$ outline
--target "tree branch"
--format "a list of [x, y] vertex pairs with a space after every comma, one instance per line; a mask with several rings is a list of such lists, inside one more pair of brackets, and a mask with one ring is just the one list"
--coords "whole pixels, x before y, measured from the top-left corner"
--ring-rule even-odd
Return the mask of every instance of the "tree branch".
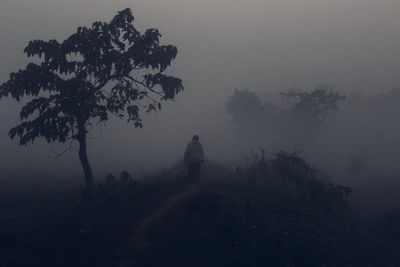
[[69, 151], [70, 153], [72, 150], [72, 144], [74, 140], [72, 137], [69, 145], [65, 150], [60, 153], [57, 152], [53, 149], [51, 149], [52, 151], [55, 155], [56, 156], [49, 156], [50, 159], [57, 159], [64, 155], [65, 153]]

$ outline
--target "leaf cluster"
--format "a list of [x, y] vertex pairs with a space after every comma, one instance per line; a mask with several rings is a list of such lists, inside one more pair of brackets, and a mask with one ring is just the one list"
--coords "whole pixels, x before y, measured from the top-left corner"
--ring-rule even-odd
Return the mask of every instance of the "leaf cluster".
[[28, 57], [38, 57], [41, 63], [29, 63], [26, 68], [10, 74], [9, 80], [0, 86], [0, 98], [10, 96], [18, 101], [27, 96], [31, 99], [22, 109], [20, 114], [21, 124], [10, 130], [9, 134], [11, 138], [19, 135], [21, 144], [32, 142], [38, 137], [45, 137], [48, 142], [57, 141], [64, 142], [69, 139], [78, 138], [79, 125], [84, 125], [85, 131], [91, 125], [101, 122], [106, 122], [111, 114], [134, 123], [135, 127], [142, 127], [141, 110], [148, 112], [161, 109], [161, 100], [173, 100], [176, 94], [183, 90], [182, 81], [178, 78], [163, 73], [175, 58], [178, 52], [176, 47], [171, 45], [160, 45], [160, 39], [161, 35], [157, 29], [148, 29], [142, 35], [133, 25], [134, 17], [130, 9], [125, 9], [117, 14], [109, 23], [97, 21], [90, 28], [84, 27], [79, 27], [76, 32], [60, 43], [56, 40], [45, 41], [41, 40], [30, 41], [24, 51]]
[[300, 92], [292, 91], [284, 93], [280, 93], [282, 97], [290, 102], [292, 102], [291, 107], [292, 112], [298, 114], [302, 116], [307, 116], [315, 118], [322, 121], [326, 119], [333, 114], [338, 110], [338, 103], [346, 99], [346, 97], [336, 92], [332, 92], [319, 88], [318, 88], [310, 92]]

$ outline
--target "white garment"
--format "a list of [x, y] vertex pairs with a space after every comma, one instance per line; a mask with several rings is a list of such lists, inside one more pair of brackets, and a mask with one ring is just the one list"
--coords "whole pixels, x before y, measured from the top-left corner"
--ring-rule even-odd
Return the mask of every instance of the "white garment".
[[184, 156], [184, 160], [186, 164], [200, 162], [204, 161], [204, 155], [202, 146], [200, 142], [196, 140], [191, 140], [193, 141], [189, 142], [186, 148], [185, 154]]

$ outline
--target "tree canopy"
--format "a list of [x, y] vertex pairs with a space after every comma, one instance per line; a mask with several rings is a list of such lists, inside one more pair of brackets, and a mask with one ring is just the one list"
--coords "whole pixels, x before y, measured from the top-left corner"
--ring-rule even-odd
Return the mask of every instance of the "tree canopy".
[[24, 145], [34, 141], [39, 137], [44, 137], [48, 142], [78, 140], [81, 145], [86, 147], [86, 135], [89, 126], [108, 121], [111, 115], [125, 119], [136, 127], [142, 127], [141, 112], [161, 109], [161, 101], [174, 99], [175, 95], [184, 89], [180, 78], [163, 74], [179, 52], [174, 45], [160, 45], [161, 35], [157, 29], [148, 29], [142, 34], [133, 26], [134, 16], [129, 8], [119, 12], [109, 23], [97, 21], [90, 27], [79, 27], [76, 32], [60, 43], [56, 40], [45, 41], [41, 40], [30, 41], [24, 51], [28, 57], [38, 57], [41, 63], [29, 63], [26, 68], [10, 74], [10, 79], [0, 86], [0, 98], [10, 96], [18, 101], [27, 95], [29, 100], [23, 107], [20, 113], [21, 123], [9, 131], [10, 138], [20, 137], [20, 143]]
[[319, 121], [323, 121], [334, 114], [338, 110], [338, 106], [339, 102], [345, 100], [346, 98], [345, 96], [333, 91], [328, 91], [322, 88], [317, 88], [312, 91], [308, 92], [302, 92], [292, 91], [285, 93], [281, 93], [282, 97], [288, 100], [291, 104], [290, 108], [291, 112], [300, 116], [307, 117], [311, 117]]
[[292, 91], [281, 93], [282, 99], [287, 100], [288, 105], [284, 107], [276, 107], [270, 103], [262, 101], [260, 97], [254, 92], [249, 90], [235, 90], [232, 96], [229, 97], [226, 106], [226, 112], [231, 115], [236, 126], [241, 133], [247, 135], [246, 139], [257, 140], [264, 140], [276, 136], [275, 140], [281, 140], [284, 144], [292, 143], [295, 145], [303, 145], [313, 140], [316, 135], [329, 119], [335, 115], [338, 110], [339, 105], [346, 97], [326, 86], [319, 86], [315, 89], [310, 91]]

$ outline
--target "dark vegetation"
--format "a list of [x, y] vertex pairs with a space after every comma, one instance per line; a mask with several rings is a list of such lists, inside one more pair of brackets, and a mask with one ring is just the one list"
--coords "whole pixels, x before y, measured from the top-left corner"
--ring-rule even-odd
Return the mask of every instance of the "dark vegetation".
[[[400, 217], [398, 212], [392, 212], [382, 217], [372, 225], [363, 224], [353, 214], [347, 200], [356, 193], [349, 187], [330, 183], [326, 175], [307, 163], [298, 152], [292, 153], [281, 151], [270, 159], [265, 159], [263, 153], [245, 165], [231, 170], [211, 162], [207, 162], [197, 193], [180, 202], [155, 228], [149, 237], [150, 247], [131, 261], [140, 266], [397, 266], [400, 262], [400, 249], [398, 225]], [[178, 164], [158, 174], [134, 179], [126, 171], [117, 176], [109, 175], [98, 185], [91, 201], [83, 197], [79, 186], [67, 186], [62, 189], [58, 186], [42, 185], [27, 189], [3, 187], [0, 203], [1, 212], [0, 249], [0, 266], [109, 266], [119, 257], [115, 252], [124, 247], [128, 236], [137, 224], [152, 213], [164, 200], [183, 191], [189, 183], [182, 165]]]
[[233, 94], [228, 100], [226, 104], [226, 111], [232, 118], [240, 133], [243, 135], [256, 140], [272, 139], [279, 143], [292, 144], [302, 148], [311, 144], [320, 131], [326, 124], [337, 112], [339, 104], [347, 98], [343, 95], [336, 92], [328, 86], [322, 85], [313, 90], [304, 92], [292, 91], [281, 93], [281, 97], [287, 104], [279, 106], [267, 101], [263, 102], [260, 97], [255, 92], [248, 90], [240, 90], [236, 89]]
[[115, 178], [110, 175], [97, 187], [96, 193], [90, 202], [82, 196], [80, 186], [63, 185], [50, 185], [20, 186], [2, 185], [0, 204], [0, 266], [110, 266], [110, 261], [114, 255], [115, 249], [123, 245], [126, 238], [135, 225], [155, 210], [163, 200], [181, 191], [186, 185], [182, 168], [174, 167], [159, 174], [143, 177], [139, 180], [132, 179], [126, 172]]
[[354, 188], [357, 192], [351, 202], [356, 211], [368, 216], [376, 217], [392, 210], [399, 209], [400, 197], [397, 189], [400, 185], [400, 171], [398, 163], [400, 156], [400, 125], [395, 117], [400, 115], [400, 109], [398, 104], [400, 100], [400, 89], [396, 88], [390, 91], [374, 94], [346, 93], [346, 98], [328, 86], [322, 85], [313, 90], [305, 90], [297, 89], [291, 92], [282, 94], [283, 98], [277, 99], [270, 95], [259, 95], [249, 90], [236, 90], [226, 103], [226, 110], [231, 116], [236, 127], [235, 136], [237, 140], [235, 147], [241, 146], [236, 150], [242, 155], [252, 149], [265, 148], [268, 153], [282, 149], [291, 151], [296, 150], [301, 150], [305, 156], [319, 168], [333, 177], [335, 182], [347, 184]]
[[79, 156], [84, 172], [86, 188], [89, 194], [93, 193], [94, 187], [92, 171], [87, 154], [87, 133], [95, 126], [106, 123], [112, 115], [120, 119], [126, 118], [127, 122], [133, 122], [135, 127], [142, 127], [141, 112], [148, 111], [161, 110], [161, 100], [173, 100], [176, 94], [183, 90], [182, 81], [178, 78], [163, 74], [177, 55], [178, 51], [176, 47], [171, 45], [159, 45], [161, 35], [157, 29], [147, 29], [143, 35], [133, 27], [134, 18], [130, 9], [125, 9], [117, 14], [109, 23], [99, 21], [94, 23], [91, 28], [79, 27], [76, 32], [61, 43], [55, 40], [44, 41], [40, 40], [31, 41], [24, 51], [28, 57], [39, 57], [41, 64], [29, 63], [25, 69], [10, 74], [10, 79], [0, 86], [0, 98], [10, 96], [19, 101], [24, 97], [29, 96], [29, 102], [24, 105], [20, 113], [21, 124], [8, 131], [11, 138], [20, 137], [20, 144], [25, 145], [42, 136], [48, 142], [68, 142], [77, 141], [79, 145]]
[[[159, 45], [160, 33], [155, 29], [149, 29], [143, 35], [134, 28], [132, 11], [127, 9], [118, 13], [109, 23], [95, 22], [91, 28], [81, 27], [63, 42], [38, 40], [30, 42], [24, 52], [30, 57], [38, 57], [39, 64], [31, 63], [17, 73], [12, 73], [9, 80], [0, 87], [0, 98], [10, 96], [18, 100], [28, 100], [20, 112], [21, 124], [10, 130], [9, 137], [19, 137], [23, 146], [43, 136], [48, 142], [78, 141], [80, 158], [86, 182], [86, 193], [82, 193], [80, 187], [69, 184], [63, 188], [58, 185], [43, 184], [29, 187], [7, 185], [1, 186], [0, 203], [0, 266], [109, 266], [117, 256], [114, 252], [124, 246], [126, 238], [135, 226], [154, 211], [163, 201], [185, 189], [188, 183], [184, 169], [178, 164], [161, 173], [137, 179], [124, 172], [117, 176], [109, 175], [99, 184], [95, 186], [86, 150], [87, 134], [92, 127], [107, 122], [111, 115], [132, 122], [136, 128], [142, 126], [141, 114], [161, 109], [161, 101], [172, 100], [183, 88], [181, 79], [163, 74], [177, 55], [177, 47]], [[364, 224], [352, 211], [348, 200], [358, 193], [350, 187], [330, 182], [330, 177], [304, 160], [299, 152], [280, 151], [270, 159], [266, 159], [264, 148], [260, 154], [255, 153], [247, 165], [231, 169], [208, 161], [198, 192], [181, 202], [157, 227], [151, 237], [152, 246], [132, 260], [142, 266], [400, 266], [400, 212], [394, 208], [372, 223]], [[341, 129], [347, 132], [340, 138], [343, 142], [349, 135], [349, 127], [328, 128], [344, 122], [359, 128], [360, 122], [368, 125], [371, 120], [365, 111], [372, 110], [375, 121], [382, 121], [377, 134], [400, 133], [400, 127], [384, 122], [388, 115], [398, 111], [399, 89], [371, 99], [347, 97], [325, 86], [309, 91], [289, 91], [280, 95], [286, 104], [280, 106], [263, 100], [254, 92], [247, 90], [236, 90], [225, 105], [242, 139], [303, 148], [318, 148], [316, 142], [341, 146], [340, 152], [352, 153], [346, 163], [346, 176], [363, 177], [372, 173], [367, 168], [368, 163], [361, 155], [369, 155], [364, 151], [352, 148], [349, 152], [343, 148], [347, 145], [322, 134], [324, 129]], [[397, 154], [389, 149], [397, 149], [393, 139], [382, 138], [387, 145], [378, 144], [394, 162]], [[357, 137], [370, 145], [377, 135]], [[343, 103], [344, 113], [338, 108]], [[338, 136], [342, 133], [331, 131]]]
[[[400, 264], [398, 240], [392, 234], [398, 234], [395, 225], [400, 216], [392, 215], [397, 219], [387, 218], [376, 224], [386, 235], [373, 229], [367, 229], [355, 219], [347, 201], [352, 194], [351, 188], [340, 185], [335, 185], [326, 181], [324, 175], [307, 163], [296, 153], [279, 152], [271, 160], [258, 161], [224, 176], [204, 181], [198, 194], [183, 202], [159, 226], [152, 239], [155, 245], [140, 257], [135, 259], [139, 266], [396, 266]], [[391, 224], [391, 229], [381, 227], [383, 222]]]

